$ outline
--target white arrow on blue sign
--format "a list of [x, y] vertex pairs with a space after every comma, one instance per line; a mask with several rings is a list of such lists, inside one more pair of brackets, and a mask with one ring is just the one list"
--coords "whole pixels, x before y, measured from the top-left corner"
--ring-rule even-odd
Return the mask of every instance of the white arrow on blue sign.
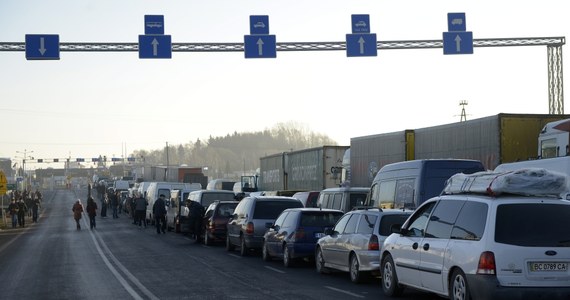
[[139, 35], [139, 58], [143, 59], [148, 58], [166, 58], [168, 59], [172, 57], [172, 50], [171, 35]]
[[375, 56], [377, 56], [377, 39], [376, 34], [346, 34], [346, 45], [347, 57]]
[[443, 32], [443, 49], [445, 55], [454, 54], [473, 54], [473, 36], [472, 32], [462, 31], [457, 31], [455, 32]]
[[25, 34], [25, 52], [27, 60], [60, 60], [59, 35], [53, 34]]
[[276, 58], [276, 35], [244, 35], [244, 46], [245, 58]]

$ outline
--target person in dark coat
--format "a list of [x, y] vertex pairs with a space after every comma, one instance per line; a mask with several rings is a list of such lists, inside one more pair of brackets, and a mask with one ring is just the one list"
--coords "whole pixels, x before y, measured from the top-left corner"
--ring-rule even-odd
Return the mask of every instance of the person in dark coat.
[[12, 199], [12, 201], [8, 207], [8, 212], [11, 216], [12, 222], [12, 228], [16, 228], [17, 226], [18, 216], [18, 212], [19, 208], [18, 204], [15, 199]]
[[95, 220], [97, 209], [98, 208], [96, 203], [92, 197], [89, 197], [87, 202], [87, 206], [86, 208], [87, 212], [90, 222], [90, 229], [92, 229], [96, 228], [96, 220]]
[[38, 215], [41, 204], [41, 198], [36, 197], [33, 202], [32, 207], [32, 221], [33, 223], [37, 223], [38, 219]]
[[148, 204], [145, 198], [139, 193], [138, 192], [137, 198], [136, 196], [134, 207], [135, 211], [134, 216], [135, 214], [135, 224], [138, 224], [140, 228], [141, 228], [143, 223], [145, 229], [147, 226], [146, 212]]
[[203, 226], [204, 208], [201, 204], [196, 201], [188, 200], [187, 205], [189, 212], [190, 228], [194, 235], [195, 239], [197, 243], [201, 241], [202, 228]]
[[18, 222], [20, 226], [21, 227], [25, 227], [25, 218], [28, 210], [28, 206], [25, 203], [23, 199], [20, 199], [19, 203], [18, 201], [18, 209], [19, 207], [18, 214]]
[[160, 194], [159, 198], [154, 202], [153, 209], [153, 214], [155, 218], [156, 227], [158, 235], [162, 232], [164, 234], [165, 234], [166, 226], [166, 207], [165, 196], [164, 194]]
[[80, 230], [81, 228], [80, 224], [80, 220], [82, 216], [84, 209], [82, 204], [80, 200], [78, 199], [75, 203], [72, 208], [72, 210], [74, 214], [74, 219], [76, 222], [77, 230]]

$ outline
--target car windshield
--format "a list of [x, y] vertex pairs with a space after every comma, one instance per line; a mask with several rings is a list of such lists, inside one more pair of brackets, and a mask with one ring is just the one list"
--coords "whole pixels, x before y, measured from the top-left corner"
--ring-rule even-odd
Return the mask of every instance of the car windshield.
[[558, 204], [530, 203], [523, 204], [507, 204], [499, 205], [497, 209], [496, 219], [495, 242], [519, 246], [542, 247], [570, 247], [570, 205]]
[[338, 220], [342, 217], [343, 213], [339, 212], [325, 212], [327, 213], [319, 212], [303, 212], [301, 216], [300, 226], [305, 227], [331, 227], [335, 225]]

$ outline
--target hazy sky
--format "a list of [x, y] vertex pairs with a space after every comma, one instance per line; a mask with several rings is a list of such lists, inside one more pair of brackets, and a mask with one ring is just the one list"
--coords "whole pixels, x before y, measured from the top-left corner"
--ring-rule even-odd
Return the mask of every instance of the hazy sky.
[[[443, 49], [415, 50], [380, 50], [377, 57], [348, 58], [345, 51], [291, 52], [278, 51], [275, 59], [244, 59], [244, 52], [222, 53], [172, 52], [172, 59], [138, 59], [138, 52], [61, 52], [59, 61], [27, 61], [24, 52], [0, 52], [0, 114], [3, 126], [0, 157], [22, 157], [24, 150], [36, 158], [95, 157], [102, 155], [119, 157], [136, 149], [152, 150], [164, 147], [166, 142], [173, 145], [239, 132], [253, 132], [271, 128], [279, 122], [297, 122], [318, 133], [326, 134], [342, 145], [350, 145], [350, 138], [458, 122], [461, 111], [460, 100], [467, 100], [467, 119], [473, 119], [503, 113], [548, 113], [547, 51], [545, 46], [527, 47], [475, 48], [473, 55], [443, 55]], [[570, 19], [567, 1], [455, 0], [451, 1], [315, 0], [151, 0], [1, 0], [0, 5], [0, 42], [24, 42], [25, 34], [58, 34], [61, 42], [111, 42], [137, 43], [139, 34], [144, 34], [144, 15], [164, 15], [165, 33], [171, 35], [173, 43], [212, 42], [242, 42], [249, 29], [249, 15], [268, 15], [270, 33], [276, 35], [277, 42], [341, 42], [351, 30], [351, 14], [369, 14], [371, 31], [382, 41], [440, 39], [447, 28], [447, 12], [466, 12], [466, 27], [476, 38], [553, 37], [570, 36]], [[566, 59], [564, 69], [570, 70], [570, 59]]]

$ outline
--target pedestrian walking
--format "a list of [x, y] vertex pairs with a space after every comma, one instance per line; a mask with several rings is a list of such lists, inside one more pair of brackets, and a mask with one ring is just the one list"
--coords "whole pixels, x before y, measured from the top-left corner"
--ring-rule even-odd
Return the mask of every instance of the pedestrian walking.
[[81, 217], [84, 210], [83, 206], [79, 198], [75, 203], [72, 208], [72, 210], [74, 214], [74, 218], [76, 222], [77, 230], [79, 230], [81, 229], [80, 222]]
[[140, 228], [141, 227], [143, 223], [145, 228], [147, 227], [146, 215], [146, 212], [148, 204], [145, 198], [142, 197], [142, 194], [138, 193], [134, 206], [135, 212], [134, 216], [135, 220], [135, 224], [138, 224]]
[[106, 218], [107, 208], [109, 202], [107, 193], [104, 193], [102, 200], [102, 204], [100, 205], [102, 206], [101, 211], [101, 218]]
[[95, 220], [97, 209], [98, 208], [96, 203], [92, 197], [89, 197], [87, 202], [87, 206], [86, 208], [87, 212], [90, 222], [90, 229], [92, 229], [96, 228], [96, 220]]
[[110, 195], [110, 203], [112, 211], [113, 217], [113, 219], [119, 218], [118, 215], [119, 200], [119, 196], [120, 192], [118, 191], [116, 192], [111, 192]]
[[41, 207], [41, 198], [38, 198], [37, 195], [33, 202], [32, 207], [32, 221], [33, 223], [37, 223], [39, 210]]
[[9, 205], [7, 211], [8, 209], [8, 213], [11, 215], [12, 223], [12, 228], [17, 228], [18, 214], [19, 207], [15, 199], [12, 199], [12, 201]]
[[18, 201], [18, 222], [20, 226], [21, 227], [25, 227], [25, 218], [28, 211], [28, 208], [23, 199], [20, 199], [19, 203]]
[[201, 237], [203, 226], [204, 211], [204, 207], [200, 203], [196, 201], [188, 200], [187, 205], [189, 211], [190, 229], [193, 234], [195, 238], [195, 242], [198, 243], [201, 241], [202, 237]]
[[165, 196], [164, 194], [160, 194], [159, 198], [154, 202], [153, 209], [153, 214], [155, 218], [157, 233], [158, 234], [162, 233], [165, 234], [166, 226], [166, 207]]

